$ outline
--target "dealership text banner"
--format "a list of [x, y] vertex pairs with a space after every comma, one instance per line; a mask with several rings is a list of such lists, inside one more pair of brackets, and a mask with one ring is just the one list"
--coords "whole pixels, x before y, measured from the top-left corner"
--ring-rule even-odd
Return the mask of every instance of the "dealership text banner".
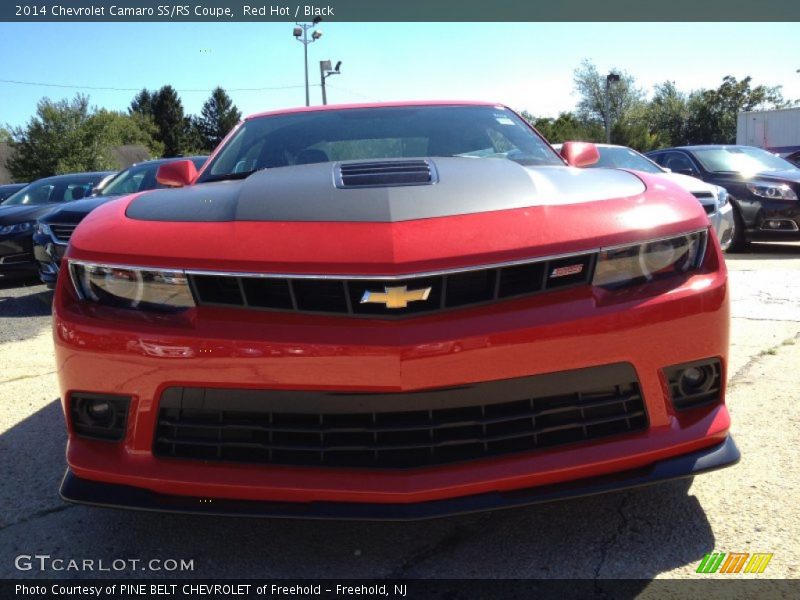
[[329, 21], [356, 22], [377, 21], [500, 22], [523, 21], [632, 21], [685, 22], [714, 21], [800, 21], [800, 2], [783, 0], [762, 0], [757, 3], [732, 3], [728, 0], [671, 0], [667, 3], [635, 2], [628, 0], [563, 0], [556, 2], [541, 0], [404, 0], [331, 0], [327, 2], [268, 2], [233, 0], [210, 0], [168, 3], [163, 0], [101, 0], [19, 1], [11, 0], [0, 3], [0, 22], [71, 22], [158, 21], [165, 22], [310, 21], [317, 17]]

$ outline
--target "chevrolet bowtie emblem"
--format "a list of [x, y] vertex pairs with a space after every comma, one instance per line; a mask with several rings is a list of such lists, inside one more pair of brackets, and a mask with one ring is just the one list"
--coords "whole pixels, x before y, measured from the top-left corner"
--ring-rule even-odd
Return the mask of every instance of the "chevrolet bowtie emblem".
[[367, 303], [384, 304], [386, 308], [393, 309], [406, 308], [409, 302], [427, 300], [431, 292], [431, 287], [413, 290], [408, 290], [406, 285], [396, 287], [385, 287], [383, 293], [379, 292], [365, 291], [361, 299], [361, 303]]

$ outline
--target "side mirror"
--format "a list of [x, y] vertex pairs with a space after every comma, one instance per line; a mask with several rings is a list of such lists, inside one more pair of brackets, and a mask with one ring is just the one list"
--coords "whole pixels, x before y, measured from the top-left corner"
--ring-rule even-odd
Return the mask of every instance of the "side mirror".
[[181, 187], [191, 184], [197, 176], [197, 170], [193, 162], [189, 160], [179, 160], [163, 164], [159, 167], [156, 175], [156, 179], [160, 184], [171, 187]]
[[579, 167], [585, 167], [597, 163], [601, 157], [595, 144], [583, 142], [568, 141], [563, 143], [561, 150], [561, 155], [570, 166]]

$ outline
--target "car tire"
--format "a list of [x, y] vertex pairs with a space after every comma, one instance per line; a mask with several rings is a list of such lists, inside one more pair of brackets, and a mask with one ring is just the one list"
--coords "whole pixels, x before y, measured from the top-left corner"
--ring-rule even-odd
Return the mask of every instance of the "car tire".
[[730, 253], [745, 252], [749, 247], [749, 240], [747, 239], [743, 220], [737, 206], [731, 201], [734, 220], [734, 230], [732, 235], [731, 242], [726, 252]]

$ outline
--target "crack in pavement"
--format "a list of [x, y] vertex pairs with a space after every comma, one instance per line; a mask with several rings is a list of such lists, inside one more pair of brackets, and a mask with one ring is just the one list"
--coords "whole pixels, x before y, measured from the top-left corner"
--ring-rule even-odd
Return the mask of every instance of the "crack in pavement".
[[27, 379], [31, 379], [45, 376], [54, 374], [57, 372], [54, 370], [48, 372], [31, 375], [24, 375], [16, 377], [9, 379], [0, 380], [0, 385], [7, 383], [9, 383]]
[[[729, 378], [727, 388], [730, 389], [743, 382], [741, 381], [749, 370], [759, 362], [769, 360], [769, 357], [775, 356], [777, 355], [762, 351], [750, 357], [747, 362], [732, 375]], [[800, 341], [800, 333], [787, 338], [774, 347], [776, 349], [784, 345], [789, 340], [793, 340]]]
[[738, 319], [750, 321], [782, 323], [786, 322], [793, 323], [800, 323], [800, 319], [785, 319], [767, 318], [763, 318], [740, 316], [732, 315], [730, 319]]
[[25, 524], [53, 514], [59, 513], [76, 507], [78, 506], [74, 505], [63, 503], [65, 504], [59, 506], [41, 510], [21, 519], [0, 527], [0, 532], [18, 525]]
[[426, 547], [419, 551], [404, 559], [401, 564], [384, 577], [386, 579], [401, 579], [405, 577], [407, 573], [430, 557], [435, 556], [451, 547], [456, 547], [473, 534], [478, 527], [483, 527], [492, 517], [493, 513], [489, 512], [478, 516], [474, 523], [466, 526], [455, 524], [449, 533], [445, 535], [438, 541], [431, 545]]
[[608, 598], [608, 594], [603, 590], [599, 583], [600, 573], [606, 561], [609, 552], [611, 548], [620, 537], [629, 524], [629, 520], [623, 510], [633, 495], [631, 490], [624, 492], [616, 510], [620, 520], [616, 530], [607, 540], [602, 543], [600, 553], [600, 558], [594, 570], [593, 579], [595, 592], [597, 597]]

